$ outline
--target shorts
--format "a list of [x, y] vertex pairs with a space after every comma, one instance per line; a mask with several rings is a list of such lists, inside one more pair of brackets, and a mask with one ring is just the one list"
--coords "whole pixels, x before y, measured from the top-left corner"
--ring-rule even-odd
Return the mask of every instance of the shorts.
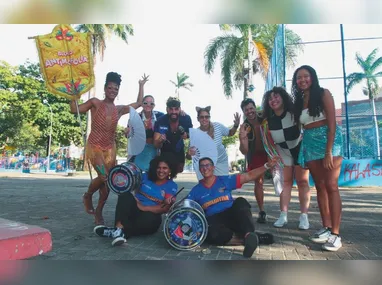
[[264, 164], [268, 162], [268, 158], [266, 152], [255, 152], [255, 154], [253, 154], [251, 158], [248, 162], [248, 167], [247, 171], [248, 171], [264, 166]]
[[[298, 159], [298, 163], [304, 168], [308, 167], [306, 166], [307, 162], [317, 160], [324, 159], [326, 150], [328, 128], [326, 125], [316, 128], [308, 129], [304, 130], [303, 137]], [[342, 131], [341, 127], [337, 125], [336, 127], [335, 134], [334, 142], [332, 148], [332, 157], [343, 157], [343, 150]]]

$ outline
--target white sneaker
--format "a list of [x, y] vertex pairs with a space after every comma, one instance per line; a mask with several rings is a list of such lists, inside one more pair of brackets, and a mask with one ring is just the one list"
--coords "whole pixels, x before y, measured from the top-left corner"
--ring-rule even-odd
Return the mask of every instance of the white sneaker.
[[333, 251], [334, 252], [341, 248], [342, 246], [341, 237], [337, 236], [338, 235], [333, 235], [331, 234], [326, 243], [322, 245], [322, 249], [329, 251]]
[[319, 230], [310, 237], [308, 238], [312, 241], [316, 243], [326, 243], [331, 234], [330, 230], [328, 228], [324, 227]]
[[112, 243], [112, 246], [117, 246], [121, 245], [126, 242], [126, 239], [123, 230], [120, 228], [116, 228], [118, 229], [115, 229], [112, 235], [113, 239]]
[[308, 216], [306, 213], [301, 213], [299, 220], [299, 224], [298, 228], [302, 230], [306, 230], [309, 229], [310, 225], [309, 223]]
[[288, 223], [287, 216], [287, 212], [280, 211], [282, 212], [280, 212], [280, 215], [279, 219], [272, 225], [275, 227], [280, 228], [287, 224]]

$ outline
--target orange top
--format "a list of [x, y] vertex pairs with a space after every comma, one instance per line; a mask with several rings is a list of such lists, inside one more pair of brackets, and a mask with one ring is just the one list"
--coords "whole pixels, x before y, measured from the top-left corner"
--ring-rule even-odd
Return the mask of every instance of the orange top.
[[111, 149], [115, 144], [115, 139], [116, 129], [118, 121], [118, 111], [116, 106], [114, 105], [110, 108], [106, 103], [102, 101], [101, 104], [96, 113], [92, 118], [91, 131], [88, 140], [89, 144], [96, 146], [104, 150]]

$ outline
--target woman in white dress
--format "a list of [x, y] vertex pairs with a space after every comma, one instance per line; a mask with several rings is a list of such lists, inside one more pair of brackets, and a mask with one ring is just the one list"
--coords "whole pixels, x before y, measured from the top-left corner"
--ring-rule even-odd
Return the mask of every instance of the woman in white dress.
[[[204, 108], [196, 107], [197, 114], [197, 118], [200, 124], [199, 129], [207, 133], [214, 141], [217, 148], [218, 156], [217, 162], [215, 168], [214, 175], [222, 176], [229, 174], [229, 169], [228, 158], [225, 147], [222, 143], [223, 136], [233, 136], [236, 132], [239, 126], [240, 122], [240, 115], [237, 113], [234, 114], [234, 126], [230, 129], [226, 127], [220, 123], [216, 122], [211, 122], [210, 117], [211, 105]], [[186, 157], [191, 160], [191, 156], [195, 155], [195, 148], [191, 146], [188, 151]], [[202, 177], [198, 177], [198, 180], [202, 179]]]

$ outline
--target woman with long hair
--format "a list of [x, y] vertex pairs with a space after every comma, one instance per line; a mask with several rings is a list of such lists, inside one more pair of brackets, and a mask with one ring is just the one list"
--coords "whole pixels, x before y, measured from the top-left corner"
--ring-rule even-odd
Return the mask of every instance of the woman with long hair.
[[294, 72], [292, 83], [292, 94], [295, 99], [295, 115], [299, 118], [300, 122], [303, 126], [304, 132], [298, 162], [303, 167], [308, 167], [313, 178], [317, 192], [317, 199], [320, 211], [323, 227], [309, 238], [314, 242], [319, 243], [323, 243], [322, 248], [329, 251], [336, 251], [342, 247], [341, 237], [339, 236], [342, 210], [342, 204], [338, 186], [338, 180], [340, 173], [342, 161], [342, 136], [340, 127], [336, 124], [334, 100], [330, 91], [321, 87], [316, 72], [311, 66], [303, 65]]
[[[109, 171], [116, 163], [116, 130], [118, 121], [122, 115], [129, 113], [130, 106], [136, 108], [141, 107], [144, 90], [144, 86], [148, 79], [145, 74], [139, 82], [139, 90], [138, 97], [136, 102], [128, 105], [123, 105], [117, 106], [113, 103], [118, 95], [121, 82], [121, 75], [114, 72], [109, 72], [106, 77], [106, 81], [104, 86], [105, 98], [101, 100], [97, 98], [92, 98], [78, 106], [79, 113], [87, 113], [90, 109], [92, 118], [91, 127], [91, 131], [87, 142], [86, 151], [86, 156], [94, 168], [97, 172], [97, 177], [91, 181], [87, 191], [83, 196], [83, 201], [86, 212], [95, 216], [95, 223], [98, 225], [104, 223], [102, 212], [108, 197], [109, 191], [106, 182]], [[99, 201], [96, 210], [94, 211], [92, 200], [93, 194], [100, 189]], [[70, 109], [72, 113], [77, 113], [76, 101], [72, 100], [70, 104]]]
[[309, 171], [298, 165], [297, 161], [301, 143], [301, 133], [298, 117], [295, 116], [293, 102], [291, 97], [283, 87], [275, 87], [264, 94], [262, 104], [264, 121], [262, 126], [266, 126], [269, 131], [275, 145], [277, 151], [284, 165], [283, 170], [283, 189], [280, 195], [280, 217], [274, 224], [275, 227], [282, 227], [288, 223], [287, 213], [291, 197], [292, 186], [295, 178], [299, 194], [300, 208], [299, 229], [305, 230], [309, 229], [308, 212], [310, 202]]
[[147, 235], [155, 233], [159, 228], [162, 221], [161, 214], [168, 212], [169, 208], [175, 201], [174, 195], [177, 191], [178, 186], [173, 180], [177, 174], [176, 164], [170, 154], [155, 157], [150, 163], [149, 171], [143, 174], [142, 183], [139, 189], [135, 189], [135, 194], [128, 192], [119, 195], [115, 215], [115, 223], [114, 227], [108, 227], [101, 225], [95, 227], [93, 232], [102, 237], [109, 237], [113, 239], [112, 244], [114, 246], [123, 244], [127, 238], [132, 236]]

